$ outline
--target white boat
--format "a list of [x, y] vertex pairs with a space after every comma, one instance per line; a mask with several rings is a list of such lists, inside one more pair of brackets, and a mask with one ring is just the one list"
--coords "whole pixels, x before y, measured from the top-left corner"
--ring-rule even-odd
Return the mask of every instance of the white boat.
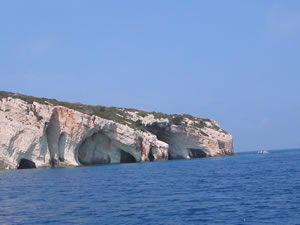
[[270, 152], [266, 150], [261, 150], [256, 153], [261, 154], [268, 154]]

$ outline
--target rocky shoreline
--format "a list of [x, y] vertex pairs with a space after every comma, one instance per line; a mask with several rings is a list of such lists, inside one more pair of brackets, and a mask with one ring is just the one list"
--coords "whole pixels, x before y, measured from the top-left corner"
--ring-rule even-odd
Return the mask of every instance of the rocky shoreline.
[[88, 106], [41, 98], [37, 98], [5, 92], [0, 92], [0, 169], [59, 167], [64, 167], [86, 165], [120, 163], [141, 162], [180, 159], [187, 159], [205, 157], [210, 157], [234, 154], [232, 136], [225, 131], [213, 120], [196, 118], [189, 115], [170, 115], [159, 113], [151, 113], [138, 110], [98, 106]]

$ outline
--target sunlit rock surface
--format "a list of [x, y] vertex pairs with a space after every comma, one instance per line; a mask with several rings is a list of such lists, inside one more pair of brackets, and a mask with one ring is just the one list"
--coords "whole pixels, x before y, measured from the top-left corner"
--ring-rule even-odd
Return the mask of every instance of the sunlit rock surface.
[[[21, 100], [18, 95], [6, 97], [1, 97], [0, 104], [0, 169], [5, 169], [51, 167], [61, 167], [99, 164], [124, 163], [154, 161], [173, 159], [185, 159], [233, 154], [232, 136], [221, 129], [215, 121], [204, 119], [200, 119], [189, 116], [168, 115], [159, 113], [150, 113], [134, 110], [116, 108], [110, 109], [109, 114], [105, 114], [106, 107], [99, 107], [99, 117], [90, 112], [82, 105], [77, 109], [78, 105], [68, 103], [68, 107], [61, 106], [38, 98], [39, 103], [35, 101]], [[111, 114], [115, 113], [113, 118]]]

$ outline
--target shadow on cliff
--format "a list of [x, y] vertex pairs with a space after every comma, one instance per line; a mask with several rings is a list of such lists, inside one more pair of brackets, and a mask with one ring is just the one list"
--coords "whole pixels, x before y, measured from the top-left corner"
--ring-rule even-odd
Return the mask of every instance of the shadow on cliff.
[[49, 123], [46, 130], [46, 134], [49, 152], [50, 154], [50, 163], [52, 167], [53, 167], [59, 164], [59, 162], [64, 162], [64, 155], [66, 138], [66, 134], [61, 132], [58, 110], [55, 108], [52, 115], [51, 116]]

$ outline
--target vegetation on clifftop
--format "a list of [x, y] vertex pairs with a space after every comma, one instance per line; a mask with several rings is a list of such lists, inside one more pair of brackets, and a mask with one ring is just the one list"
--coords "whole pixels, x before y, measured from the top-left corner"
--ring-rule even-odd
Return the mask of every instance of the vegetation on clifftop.
[[59, 101], [55, 99], [39, 98], [31, 96], [29, 96], [7, 92], [0, 91], [0, 99], [8, 97], [18, 98], [30, 104], [34, 102], [41, 103], [39, 104], [44, 104], [56, 106], [62, 106], [90, 115], [94, 115], [105, 119], [112, 120], [116, 122], [124, 124], [131, 125], [132, 121], [127, 119], [126, 120], [127, 113], [123, 110], [121, 108], [113, 107], [95, 106], [89, 105], [85, 105], [78, 103], [71, 103], [67, 102]]
[[142, 117], [146, 117], [147, 115], [151, 114], [157, 119], [167, 119], [171, 125], [186, 125], [184, 119], [187, 118], [194, 121], [193, 126], [201, 129], [202, 128], [207, 127], [206, 122], [211, 122], [212, 126], [210, 128], [217, 130], [221, 132], [228, 133], [223, 130], [212, 122], [210, 119], [205, 119], [197, 118], [187, 114], [180, 115], [174, 114], [173, 115], [157, 112], [147, 112], [139, 110], [133, 109], [126, 109], [114, 107], [97, 106], [80, 104], [81, 103], [71, 103], [67, 102], [59, 101], [55, 99], [41, 98], [8, 92], [0, 91], [0, 99], [10, 97], [14, 98], [18, 98], [30, 104], [34, 102], [56, 106], [62, 106], [90, 115], [94, 115], [106, 119], [130, 126], [132, 128], [137, 129], [142, 131], [146, 131], [146, 127], [144, 125], [141, 120], [134, 121], [130, 119], [130, 116], [128, 112], [138, 112], [137, 115]]

